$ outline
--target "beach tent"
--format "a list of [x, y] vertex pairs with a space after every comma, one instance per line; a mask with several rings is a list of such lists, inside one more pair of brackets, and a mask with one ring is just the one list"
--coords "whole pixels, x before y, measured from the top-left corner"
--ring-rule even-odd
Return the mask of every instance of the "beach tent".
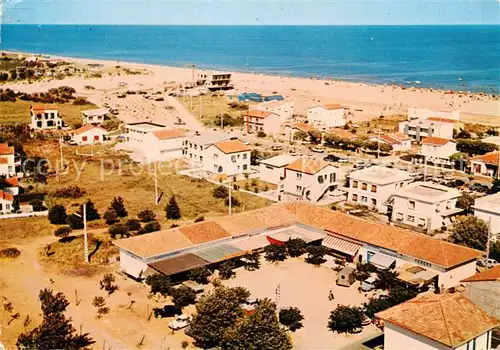
[[242, 101], [261, 102], [263, 101], [263, 99], [261, 95], [256, 93], [243, 93], [239, 95], [238, 96], [238, 100]]
[[272, 101], [274, 100], [279, 101], [283, 101], [284, 99], [285, 98], [281, 95], [272, 95], [264, 97], [264, 101]]

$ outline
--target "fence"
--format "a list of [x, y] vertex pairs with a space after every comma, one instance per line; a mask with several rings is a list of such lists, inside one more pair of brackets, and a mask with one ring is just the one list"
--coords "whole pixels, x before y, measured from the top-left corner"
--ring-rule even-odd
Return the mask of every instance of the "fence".
[[48, 210], [44, 211], [36, 212], [25, 213], [9, 214], [0, 214], [0, 220], [3, 219], [19, 218], [30, 217], [37, 217], [48, 216]]

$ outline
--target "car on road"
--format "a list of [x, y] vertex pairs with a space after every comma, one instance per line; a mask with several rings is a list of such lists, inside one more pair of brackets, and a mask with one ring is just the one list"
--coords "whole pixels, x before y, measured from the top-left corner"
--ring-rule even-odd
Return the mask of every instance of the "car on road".
[[484, 258], [477, 261], [477, 263], [478, 266], [489, 268], [492, 268], [498, 265], [498, 262], [494, 259]]
[[154, 317], [159, 319], [181, 315], [182, 315], [182, 309], [173, 305], [166, 305], [162, 308], [154, 308], [153, 311]]
[[350, 161], [346, 158], [339, 158], [338, 161], [340, 163], [347, 163]]
[[65, 142], [69, 145], [77, 145], [77, 142], [73, 140], [69, 140]]
[[335, 162], [339, 161], [340, 158], [332, 154], [330, 154], [326, 156], [322, 159], [325, 161], [331, 162]]
[[177, 316], [176, 319], [170, 322], [169, 321], [168, 327], [173, 330], [179, 330], [185, 328], [189, 326], [191, 322], [191, 317], [184, 314]]
[[276, 145], [272, 145], [271, 149], [273, 150], [271, 151], [279, 151], [283, 149], [283, 146], [279, 144], [274, 144]]
[[371, 290], [375, 289], [375, 284], [376, 278], [374, 277], [370, 277], [368, 278], [362, 282], [361, 287], [362, 290], [366, 292]]
[[315, 148], [311, 148], [312, 153], [313, 152], [320, 153], [324, 153], [324, 149], [323, 149], [319, 147], [313, 147]]

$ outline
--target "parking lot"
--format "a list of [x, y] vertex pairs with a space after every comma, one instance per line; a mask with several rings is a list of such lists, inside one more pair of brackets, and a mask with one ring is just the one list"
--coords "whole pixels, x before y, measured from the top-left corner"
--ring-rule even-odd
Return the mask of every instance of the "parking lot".
[[[294, 348], [301, 349], [336, 349], [349, 348], [355, 344], [359, 344], [382, 333], [373, 325], [366, 326], [361, 333], [348, 335], [334, 333], [327, 328], [330, 312], [340, 305], [361, 306], [367, 299], [363, 293], [358, 293], [359, 281], [348, 287], [336, 286], [336, 272], [329, 267], [323, 266], [318, 267], [305, 263], [302, 258], [289, 258], [283, 262], [277, 263], [268, 263], [263, 260], [261, 268], [256, 271], [247, 271], [242, 268], [236, 270], [236, 277], [223, 282], [229, 286], [241, 286], [247, 288], [251, 293], [251, 298], [269, 298], [277, 303], [279, 309], [291, 306], [297, 307], [301, 310], [304, 317], [302, 328], [291, 334]], [[330, 289], [333, 293], [335, 299], [330, 301], [328, 297]]]

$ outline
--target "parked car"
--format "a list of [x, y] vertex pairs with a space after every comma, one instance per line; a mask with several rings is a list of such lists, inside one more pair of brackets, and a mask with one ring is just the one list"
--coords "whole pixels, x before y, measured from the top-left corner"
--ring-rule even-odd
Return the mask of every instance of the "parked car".
[[484, 258], [477, 261], [477, 265], [482, 267], [491, 268], [492, 268], [498, 265], [498, 262], [494, 259]]
[[335, 162], [339, 161], [340, 158], [332, 154], [330, 154], [326, 156], [322, 159], [325, 161], [331, 162]]
[[375, 284], [376, 278], [374, 277], [370, 277], [368, 278], [362, 282], [361, 287], [362, 290], [366, 292], [367, 292], [374, 289], [375, 288]]
[[283, 146], [279, 144], [274, 144], [276, 145], [272, 145], [272, 151], [279, 151], [283, 149]]
[[68, 140], [66, 143], [69, 145], [77, 145], [77, 142], [73, 140]]
[[311, 148], [312, 153], [313, 152], [320, 153], [324, 153], [324, 149], [323, 149], [319, 147], [315, 147]]
[[346, 158], [339, 158], [338, 161], [340, 163], [347, 163], [350, 161]]
[[166, 305], [162, 308], [155, 308], [153, 309], [154, 317], [160, 319], [168, 317], [172, 317], [180, 315], [182, 315], [182, 309], [173, 305]]
[[184, 314], [177, 316], [175, 320], [171, 321], [168, 325], [170, 329], [175, 330], [179, 330], [189, 326], [191, 321], [191, 317]]

